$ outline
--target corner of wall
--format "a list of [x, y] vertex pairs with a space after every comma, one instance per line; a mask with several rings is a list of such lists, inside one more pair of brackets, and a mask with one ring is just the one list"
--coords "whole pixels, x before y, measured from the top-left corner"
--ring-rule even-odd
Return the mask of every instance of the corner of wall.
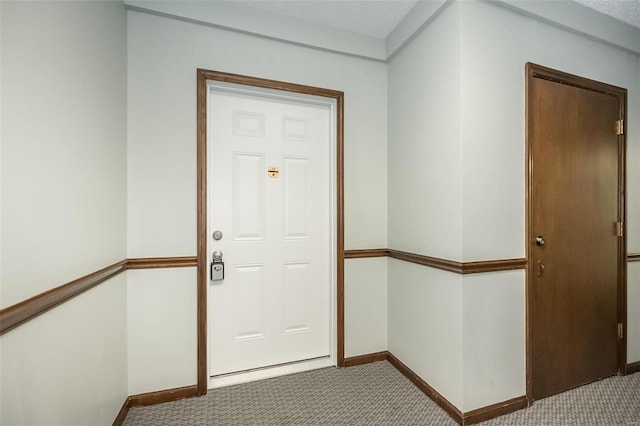
[[[388, 64], [388, 89], [389, 95], [388, 118], [388, 184], [389, 188], [388, 219], [388, 241], [391, 249], [448, 259], [459, 259], [462, 254], [461, 214], [462, 190], [461, 183], [460, 98], [460, 36], [461, 15], [459, 2], [449, 1], [428, 5], [420, 3], [415, 7], [432, 9], [427, 21], [414, 23], [413, 33], [401, 41], [396, 40], [408, 27], [399, 29], [388, 41], [388, 46], [399, 43]], [[400, 260], [388, 258], [388, 346], [391, 353], [457, 408], [461, 410], [463, 401], [462, 374], [462, 275]], [[404, 24], [408, 24], [416, 16], [409, 16]]]
[[453, 0], [437, 0], [435, 1], [418, 1], [408, 14], [405, 17], [387, 37], [385, 41], [386, 60], [389, 61], [405, 46], [411, 42], [418, 32], [431, 23], [443, 9], [449, 5]]

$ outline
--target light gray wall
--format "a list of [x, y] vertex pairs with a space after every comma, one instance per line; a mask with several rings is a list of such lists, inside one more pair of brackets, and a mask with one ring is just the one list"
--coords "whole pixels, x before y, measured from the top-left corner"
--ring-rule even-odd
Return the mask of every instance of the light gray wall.
[[[388, 78], [389, 106], [388, 124], [389, 248], [448, 259], [460, 259], [462, 252], [462, 184], [460, 101], [461, 4], [454, 3], [449, 6], [390, 61]], [[457, 407], [462, 407], [462, 276], [390, 258], [388, 277], [388, 333], [389, 351], [397, 357]]]
[[[627, 232], [629, 253], [640, 252], [640, 88], [640, 55], [632, 53], [485, 2], [463, 2], [462, 82], [463, 162], [463, 259], [467, 261], [500, 258], [524, 257], [525, 192], [524, 113], [525, 89], [524, 63], [532, 62], [628, 89], [627, 145]], [[464, 352], [465, 410], [470, 410], [499, 401], [486, 389], [504, 387], [503, 400], [524, 393], [523, 387], [518, 393], [518, 382], [524, 387], [524, 376], [515, 372], [524, 369], [524, 329], [514, 334], [514, 324], [524, 324], [524, 274], [512, 274], [508, 279], [502, 272], [485, 279], [483, 288], [487, 297], [478, 297], [473, 277], [465, 277]], [[640, 314], [638, 292], [640, 285], [635, 265], [630, 262], [628, 277], [628, 362], [640, 361]], [[478, 330], [486, 330], [479, 339]], [[507, 280], [513, 288], [505, 288]]]
[[461, 31], [460, 4], [454, 3], [448, 7], [389, 63], [388, 90], [389, 94], [388, 173], [389, 201], [388, 205], [389, 225], [389, 248], [448, 259], [459, 259], [462, 253], [462, 183], [460, 101], [460, 53]]
[[[202, 68], [286, 81], [345, 91], [345, 244], [347, 249], [387, 247], [386, 137], [387, 93], [385, 63], [343, 55], [135, 11], [128, 11], [128, 211], [128, 257], [196, 255], [196, 68]], [[137, 393], [195, 383], [196, 360], [195, 329], [196, 278], [187, 269], [173, 273], [163, 270], [152, 274], [144, 271], [130, 275], [128, 301], [129, 323], [129, 393]], [[367, 329], [368, 318], [386, 318], [386, 259], [371, 259], [372, 267], [383, 273], [374, 276], [367, 270], [361, 271], [358, 261], [347, 260], [346, 298], [347, 314], [345, 353], [350, 356], [386, 349], [386, 329]], [[168, 311], [177, 321], [165, 321]], [[159, 357], [151, 361], [141, 351]], [[133, 344], [143, 338], [145, 346]], [[369, 280], [369, 286], [362, 285], [363, 280]]]
[[378, 352], [387, 350], [388, 329], [387, 312], [387, 286], [388, 264], [386, 257], [365, 259], [349, 259], [345, 261], [345, 356], [347, 357]]
[[[113, 2], [4, 2], [0, 3], [1, 16], [2, 158], [1, 179], [1, 306], [5, 307], [126, 258], [126, 14], [122, 3]], [[126, 278], [122, 275], [1, 336], [1, 424], [6, 425], [50, 424], [81, 425], [111, 423], [126, 398]]]
[[[389, 63], [389, 172], [389, 247], [463, 262], [525, 257], [524, 66], [529, 61], [628, 88], [628, 252], [640, 252], [640, 166], [637, 161], [640, 156], [640, 59], [638, 54], [572, 30], [570, 16], [553, 17], [567, 25], [544, 23], [501, 2], [455, 1], [445, 6]], [[388, 284], [388, 349], [464, 412], [525, 394], [525, 271], [498, 272], [463, 276], [390, 260]], [[640, 359], [640, 319], [637, 264], [629, 264], [628, 362]], [[585, 12], [596, 25], [600, 17]], [[432, 293], [446, 282], [447, 286], [436, 294]], [[434, 320], [439, 324], [435, 329], [428, 328]], [[438, 375], [444, 369], [450, 374]]]
[[525, 293], [524, 286], [525, 270], [516, 270], [466, 275], [463, 278], [463, 343], [462, 360], [464, 392], [462, 410], [466, 412], [521, 396], [526, 394], [525, 321]]
[[2, 131], [2, 307], [8, 306], [46, 290], [53, 284], [66, 282], [123, 259], [126, 241], [125, 170], [126, 135], [124, 129], [126, 116], [124, 100], [126, 95], [125, 54], [126, 27], [122, 5], [98, 2], [92, 5], [81, 2], [3, 2], [2, 43], [3, 126]]
[[462, 61], [462, 100], [464, 183], [464, 261], [524, 256], [524, 221], [525, 213], [524, 190], [524, 66], [527, 61], [623, 87], [628, 89], [628, 121], [627, 130], [628, 152], [628, 247], [630, 252], [640, 252], [640, 166], [637, 161], [640, 141], [640, 97], [640, 56], [604, 44], [487, 3], [474, 1], [464, 3], [464, 19]]

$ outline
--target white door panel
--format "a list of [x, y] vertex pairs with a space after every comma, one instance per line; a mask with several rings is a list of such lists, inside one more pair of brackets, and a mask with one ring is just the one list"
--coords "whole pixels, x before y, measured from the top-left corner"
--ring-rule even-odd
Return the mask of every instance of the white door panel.
[[[218, 249], [224, 253], [225, 279], [211, 283], [209, 290], [210, 377], [331, 355], [331, 236], [331, 168], [330, 107], [325, 105], [211, 89], [209, 97], [208, 138], [209, 254]], [[224, 237], [216, 242], [210, 237], [214, 229], [222, 231]], [[269, 177], [267, 172], [270, 167], [280, 168], [278, 177]]]

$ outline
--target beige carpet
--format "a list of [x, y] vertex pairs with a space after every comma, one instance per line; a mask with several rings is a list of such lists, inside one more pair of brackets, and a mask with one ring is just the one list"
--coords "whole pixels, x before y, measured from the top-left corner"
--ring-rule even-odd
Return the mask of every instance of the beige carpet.
[[[447, 426], [457, 424], [390, 364], [381, 362], [343, 369], [330, 368], [213, 390], [203, 397], [146, 407], [132, 408], [125, 422], [126, 426], [199, 425], [437, 425]], [[484, 425], [524, 425], [528, 426], [555, 425], [640, 425], [640, 373], [624, 377], [615, 377], [536, 402], [532, 407], [482, 424]]]

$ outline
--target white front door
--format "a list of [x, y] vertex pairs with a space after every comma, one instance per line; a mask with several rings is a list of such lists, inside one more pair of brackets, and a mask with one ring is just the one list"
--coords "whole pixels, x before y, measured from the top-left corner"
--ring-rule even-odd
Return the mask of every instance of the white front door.
[[[210, 387], [219, 386], [214, 379], [234, 373], [277, 366], [295, 362], [312, 360], [315, 366], [333, 365], [332, 318], [332, 268], [333, 262], [332, 221], [331, 105], [325, 103], [211, 86], [208, 98], [208, 251], [211, 262], [213, 251], [223, 252], [224, 280], [210, 281], [209, 296]], [[213, 239], [214, 231], [221, 231], [221, 239]]]

